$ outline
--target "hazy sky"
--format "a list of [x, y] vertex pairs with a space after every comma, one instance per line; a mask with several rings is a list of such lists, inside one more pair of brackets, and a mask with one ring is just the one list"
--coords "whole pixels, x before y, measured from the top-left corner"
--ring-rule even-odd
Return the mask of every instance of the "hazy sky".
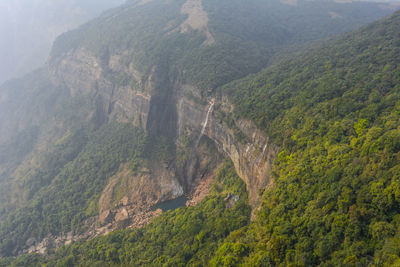
[[44, 63], [47, 58], [52, 43], [56, 36], [68, 30], [72, 29], [98, 15], [103, 11], [121, 4], [126, 0], [0, 0], [0, 84], [10, 78], [20, 76], [38, 67]]

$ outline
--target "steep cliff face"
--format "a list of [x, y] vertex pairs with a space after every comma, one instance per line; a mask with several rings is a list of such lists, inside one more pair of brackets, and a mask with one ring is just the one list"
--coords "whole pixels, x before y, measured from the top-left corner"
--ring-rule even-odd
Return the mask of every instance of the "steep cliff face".
[[[229, 126], [222, 118], [218, 118], [221, 113], [230, 116], [233, 108], [226, 96], [218, 100], [213, 99], [208, 103], [203, 103], [194, 86], [186, 85], [180, 86], [180, 96], [177, 103], [178, 109], [178, 132], [180, 136], [191, 135], [200, 135], [204, 126], [204, 134], [214, 142], [220, 152], [230, 158], [233, 162], [236, 170], [239, 175], [246, 183], [249, 194], [250, 203], [254, 206], [258, 204], [259, 190], [265, 188], [270, 182], [271, 168], [274, 157], [277, 153], [279, 148], [270, 142], [267, 136], [260, 131], [256, 127], [252, 122], [244, 120], [233, 121], [234, 126]], [[191, 180], [194, 177], [186, 177]], [[240, 131], [241, 137], [237, 131]]]
[[[234, 164], [236, 170], [240, 177], [245, 181], [249, 195], [249, 199], [250, 203], [253, 207], [257, 206], [260, 195], [260, 190], [264, 190], [271, 182], [271, 169], [274, 158], [280, 149], [277, 146], [270, 142], [268, 137], [255, 126], [252, 122], [245, 120], [241, 120], [233, 121], [233, 127], [229, 125], [213, 113], [211, 117], [207, 128], [206, 133], [216, 144], [219, 150], [228, 155]], [[220, 104], [220, 109], [226, 114], [230, 114], [232, 110], [232, 106], [225, 97]]]
[[[0, 246], [0, 255], [15, 255], [33, 242], [25, 242], [32, 237], [39, 241], [51, 234], [60, 237], [74, 231], [71, 238], [79, 238], [87, 225], [91, 232], [89, 236], [105, 232], [119, 225], [139, 225], [152, 215], [152, 205], [181, 196], [204, 196], [200, 188], [206, 188], [218, 165], [226, 157], [231, 158], [238, 173], [246, 183], [252, 205], [257, 207], [259, 192], [271, 183], [271, 166], [278, 149], [252, 122], [233, 118], [231, 105], [226, 97], [217, 98], [217, 88], [272, 64], [275, 58], [305, 43], [351, 29], [388, 13], [379, 9], [377, 5], [360, 3], [343, 6], [336, 3], [298, 3], [295, 7], [283, 5], [278, 1], [252, 1], [244, 3], [240, 1], [181, 0], [173, 1], [152, 0], [148, 1], [132, 1], [71, 32], [62, 35], [56, 41], [48, 63], [42, 71], [42, 81], [37, 81], [41, 76], [33, 73], [30, 78], [0, 88], [0, 142], [19, 135], [10, 145], [19, 144], [21, 149], [4, 149], [0, 146], [0, 184], [0, 203], [8, 203], [0, 206], [15, 211], [16, 216], [9, 216], [9, 212], [3, 214], [11, 220], [5, 221], [0, 217], [0, 236], [8, 237]], [[127, 152], [127, 158], [121, 158], [118, 154], [123, 152], [124, 147], [118, 147], [113, 156], [116, 166], [103, 175], [93, 175], [97, 182], [90, 182], [84, 177], [72, 177], [67, 173], [59, 180], [59, 163], [47, 167], [51, 170], [44, 181], [41, 173], [32, 172], [43, 168], [34, 166], [37, 159], [58, 143], [82, 127], [87, 136], [70, 141], [78, 147], [60, 160], [60, 166], [67, 166], [79, 153], [81, 147], [105, 127], [111, 126], [114, 121], [129, 123], [145, 130], [146, 135], [140, 160], [147, 160], [152, 162], [139, 168], [141, 173], [127, 171], [125, 164], [136, 155]], [[73, 186], [73, 193], [82, 197], [82, 205], [75, 207], [66, 217], [64, 205], [74, 204], [69, 193], [58, 203], [56, 193], [48, 200], [46, 190], [52, 191], [57, 182], [62, 193], [67, 182], [96, 185], [96, 190], [81, 194], [81, 186]], [[21, 192], [26, 192], [26, 201], [17, 206], [8, 199], [21, 199]], [[47, 205], [60, 213], [50, 221]], [[119, 144], [128, 144], [109, 137], [113, 136], [111, 129], [104, 141], [112, 140]], [[29, 202], [35, 204], [35, 209], [23, 210]], [[327, 16], [333, 9], [340, 19]], [[106, 164], [92, 165], [94, 171]], [[20, 226], [13, 235], [12, 229], [15, 224]], [[99, 141], [95, 147], [103, 147], [103, 143]], [[29, 227], [29, 234], [20, 229]], [[38, 218], [32, 211], [40, 210]], [[10, 158], [11, 150], [17, 155]]]
[[[184, 193], [190, 193], [211, 166], [203, 163], [201, 157], [213, 159], [212, 153], [203, 151], [200, 158], [197, 147], [208, 140], [201, 135], [206, 135], [218, 149], [219, 153], [231, 158], [238, 173], [247, 184], [252, 205], [257, 205], [258, 189], [265, 187], [269, 182], [271, 163], [278, 150], [251, 122], [239, 120], [224, 121], [216, 112], [230, 114], [232, 108], [226, 98], [218, 100], [211, 109], [206, 96], [212, 96], [214, 89], [228, 82], [258, 71], [268, 65], [280, 50], [295, 43], [301, 44], [350, 29], [389, 12], [381, 10], [374, 5], [352, 4], [345, 7], [335, 3], [298, 3], [295, 8], [284, 5], [277, 1], [255, 1], [245, 4], [235, 1], [182, 0], [178, 1], [129, 1], [127, 5], [110, 12], [76, 30], [61, 36], [55, 43], [49, 63], [50, 81], [67, 89], [72, 98], [84, 99], [82, 105], [86, 116], [83, 121], [90, 121], [97, 127], [112, 120], [131, 123], [144, 129], [151, 135], [164, 137], [176, 147], [172, 159], [166, 160], [170, 175], [175, 177]], [[335, 9], [342, 19], [335, 19], [325, 16]], [[164, 175], [157, 175], [158, 184], [168, 183]], [[164, 195], [175, 196], [172, 189]], [[301, 17], [314, 18], [310, 20], [297, 19]]]
[[[176, 176], [182, 189], [179, 194], [174, 194], [174, 187], [162, 189], [166, 192], [156, 199], [160, 201], [182, 195], [184, 192], [189, 193], [198, 182], [202, 172], [208, 170], [198, 170], [200, 158], [197, 154], [198, 144], [201, 138], [201, 131], [204, 126], [204, 134], [213, 141], [221, 153], [231, 158], [238, 173], [246, 183], [249, 191], [251, 204], [256, 205], [258, 198], [258, 190], [265, 187], [269, 181], [271, 165], [278, 148], [268, 142], [268, 138], [249, 121], [236, 121], [235, 125], [245, 136], [244, 140], [238, 140], [237, 133], [223, 121], [216, 118], [214, 108], [210, 109], [209, 118], [206, 118], [210, 107], [209, 103], [201, 97], [199, 89], [192, 85], [182, 83], [178, 77], [167, 77], [167, 82], [161, 86], [153, 82], [163, 75], [158, 72], [159, 67], [154, 66], [151, 75], [144, 77], [134, 68], [133, 62], [127, 66], [122, 64], [123, 54], [110, 55], [107, 62], [94, 56], [88, 51], [80, 49], [71, 52], [59, 62], [51, 67], [52, 77], [56, 83], [62, 83], [69, 88], [72, 96], [80, 95], [97, 107], [97, 116], [106, 118], [102, 120], [116, 119], [123, 121], [130, 121], [135, 125], [159, 134], [165, 133], [168, 137], [174, 139], [178, 149], [186, 150], [187, 157], [179, 164], [173, 164], [172, 170], [167, 175], [155, 175], [153, 179], [158, 179], [157, 188], [164, 184], [168, 184], [168, 180]], [[216, 102], [219, 110], [230, 115], [232, 107], [226, 97]], [[133, 78], [128, 85], [119, 83], [115, 79], [123, 74]], [[146, 193], [152, 190], [144, 190], [138, 185], [132, 187], [132, 192], [143, 192], [143, 198], [147, 199]], [[189, 146], [181, 141], [188, 137], [191, 141]]]
[[[136, 125], [146, 129], [147, 125], [147, 119], [150, 109], [151, 96], [150, 92], [153, 90], [152, 75], [148, 77], [145, 83], [142, 82], [142, 77], [140, 73], [134, 69], [133, 64], [128, 65], [120, 64], [124, 54], [116, 54], [104, 59], [99, 58], [93, 55], [90, 51], [81, 48], [69, 52], [61, 58], [54, 60], [50, 65], [50, 70], [52, 81], [56, 84], [62, 84], [68, 88], [72, 97], [81, 97], [87, 99], [89, 109], [95, 107], [98, 116], [110, 118], [114, 118], [120, 121], [131, 121]], [[129, 81], [125, 79], [129, 76]]]

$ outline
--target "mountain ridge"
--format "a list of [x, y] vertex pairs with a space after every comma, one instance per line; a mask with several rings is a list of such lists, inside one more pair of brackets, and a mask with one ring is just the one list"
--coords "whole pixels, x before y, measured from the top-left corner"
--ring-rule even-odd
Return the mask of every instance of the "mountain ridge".
[[[250, 203], [256, 208], [260, 193], [273, 182], [275, 158], [281, 159], [284, 155], [279, 152], [289, 139], [287, 135], [260, 131], [256, 126], [264, 130], [264, 118], [247, 116], [246, 101], [238, 102], [234, 86], [244, 81], [227, 84], [230, 99], [220, 95], [218, 87], [267, 66], [272, 55], [278, 56], [276, 45], [289, 46], [293, 43], [311, 41], [343, 30], [344, 21], [353, 27], [365, 20], [361, 16], [355, 19], [344, 16], [340, 22], [328, 17], [326, 23], [332, 26], [327, 32], [324, 25], [308, 28], [312, 21], [297, 25], [295, 18], [285, 23], [286, 29], [281, 26], [267, 28], [267, 32], [257, 36], [271, 20], [269, 12], [252, 18], [242, 15], [247, 12], [259, 14], [265, 7], [271, 7], [272, 12], [285, 10], [297, 14], [317, 14], [322, 10], [329, 11], [333, 6], [344, 14], [349, 11], [338, 4], [330, 3], [312, 5], [298, 2], [299, 11], [290, 6], [283, 6], [277, 2], [254, 1], [254, 6], [245, 5], [241, 2], [219, 2], [203, 1], [203, 8], [209, 13], [208, 29], [216, 42], [212, 44], [207, 43], [207, 32], [193, 30], [183, 33], [171, 32], [160, 24], [179, 29], [185, 19], [181, 12], [184, 1], [162, 3], [163, 9], [154, 10], [160, 3], [155, 0], [137, 5], [131, 4], [112, 11], [72, 32], [62, 35], [56, 42], [48, 68], [44, 70], [44, 90], [39, 86], [31, 88], [29, 81], [21, 81], [20, 90], [32, 89], [32, 97], [26, 95], [23, 101], [44, 103], [35, 93], [42, 90], [45, 103], [54, 105], [55, 115], [50, 116], [33, 105], [7, 124], [11, 134], [26, 130], [33, 140], [44, 140], [41, 147], [35, 141], [33, 151], [29, 145], [21, 144], [21, 152], [27, 159], [23, 163], [7, 161], [9, 173], [2, 172], [5, 205], [2, 209], [8, 218], [1, 217], [2, 255], [15, 255], [31, 245], [35, 246], [47, 237], [70, 233], [78, 235], [92, 226], [99, 224], [99, 198], [109, 184], [113, 194], [108, 212], [112, 221], [117, 218], [120, 203], [125, 203], [121, 185], [133, 185], [123, 179], [144, 179], [131, 190], [141, 192], [137, 197], [127, 198], [132, 206], [141, 201], [150, 205], [191, 192], [203, 178], [215, 172], [225, 156], [232, 159], [231, 165], [246, 183]], [[276, 116], [280, 106], [263, 110], [265, 104], [257, 101], [266, 99], [261, 90], [260, 96], [248, 96], [261, 110], [261, 114]], [[370, 14], [376, 5], [356, 3], [353, 8], [365, 7], [363, 12]], [[46, 129], [36, 135], [33, 126], [51, 122], [50, 118], [55, 121], [46, 125]], [[121, 225], [129, 225], [136, 214], [127, 212]], [[159, 15], [153, 24], [148, 24], [144, 18], [154, 12]], [[205, 119], [213, 98], [217, 100], [208, 123]], [[128, 151], [118, 143], [119, 139], [132, 146], [138, 153]], [[250, 35], [245, 26], [252, 25], [256, 22], [261, 24]], [[14, 86], [11, 82], [9, 90], [2, 88], [2, 99], [6, 99]], [[58, 203], [58, 192], [53, 188], [59, 188], [66, 203]], [[55, 87], [65, 93], [60, 97], [53, 97]], [[147, 181], [156, 184], [151, 190], [144, 190]], [[120, 177], [116, 185], [111, 185], [110, 177]], [[163, 191], [168, 180], [175, 185]], [[19, 201], [9, 203], [10, 193]], [[128, 174], [124, 176], [124, 166], [131, 166]], [[73, 143], [71, 151], [60, 152]], [[102, 149], [101, 140], [109, 141]], [[76, 200], [69, 199], [67, 195], [76, 195]], [[131, 138], [132, 132], [137, 133], [137, 139]], [[287, 138], [281, 142], [277, 135]], [[69, 191], [61, 189], [66, 183]], [[285, 63], [283, 69], [292, 68]], [[3, 153], [9, 153], [6, 145]], [[33, 206], [25, 205], [32, 200]], [[198, 148], [195, 141], [200, 139]], [[239, 16], [243, 21], [235, 21]], [[9, 113], [16, 108], [11, 106]], [[45, 193], [52, 197], [44, 198]], [[21, 238], [13, 240], [14, 235]], [[201, 132], [204, 125], [204, 137]]]
[[[236, 123], [244, 118], [260, 123], [258, 127], [271, 136], [271, 141], [280, 145], [280, 150], [273, 163], [272, 169], [273, 185], [265, 189], [261, 204], [253, 221], [250, 221], [250, 208], [242, 203], [248, 196], [243, 181], [236, 175], [230, 159], [221, 165], [211, 192], [199, 205], [164, 213], [144, 228], [114, 232], [106, 236], [67, 246], [51, 257], [30, 255], [17, 259], [17, 263], [84, 266], [89, 265], [118, 265], [231, 266], [316, 266], [320, 265], [335, 266], [394, 266], [400, 261], [399, 224], [400, 102], [400, 70], [397, 56], [400, 52], [400, 11], [389, 17], [329, 41], [310, 51], [306, 51], [287, 61], [258, 73], [218, 88], [206, 135], [210, 135], [221, 120], [233, 131], [241, 130]], [[231, 105], [222, 98], [229, 96], [234, 106], [233, 123], [224, 114]], [[246, 134], [241, 141], [246, 149]], [[216, 218], [217, 222], [209, 223], [208, 218]], [[253, 131], [247, 125], [241, 129]]]

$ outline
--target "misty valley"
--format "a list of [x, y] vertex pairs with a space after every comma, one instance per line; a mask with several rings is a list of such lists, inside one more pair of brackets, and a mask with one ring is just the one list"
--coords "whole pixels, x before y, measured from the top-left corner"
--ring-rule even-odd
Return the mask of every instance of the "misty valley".
[[[271, 0], [200, 0], [56, 1], [40, 0], [28, 4], [21, 1], [1, 5], [0, 52], [5, 54], [0, 70], [0, 266], [320, 266], [400, 266], [400, 10], [400, 2], [393, 1]], [[26, 54], [20, 53], [28, 43], [35, 60], [28, 64]], [[35, 37], [48, 44], [34, 52]], [[50, 50], [49, 45], [57, 34]]]

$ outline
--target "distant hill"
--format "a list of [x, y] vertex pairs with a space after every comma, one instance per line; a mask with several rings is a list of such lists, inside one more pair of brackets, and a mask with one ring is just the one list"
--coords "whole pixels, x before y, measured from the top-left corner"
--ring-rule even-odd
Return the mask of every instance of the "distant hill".
[[43, 65], [49, 54], [53, 42], [58, 35], [74, 28], [98, 15], [103, 11], [112, 7], [122, 4], [124, 0], [99, 1], [87, 0], [80, 1], [46, 0], [35, 1], [25, 0], [15, 0], [11, 1], [1, 1], [0, 6], [0, 84], [9, 79], [19, 77]]

